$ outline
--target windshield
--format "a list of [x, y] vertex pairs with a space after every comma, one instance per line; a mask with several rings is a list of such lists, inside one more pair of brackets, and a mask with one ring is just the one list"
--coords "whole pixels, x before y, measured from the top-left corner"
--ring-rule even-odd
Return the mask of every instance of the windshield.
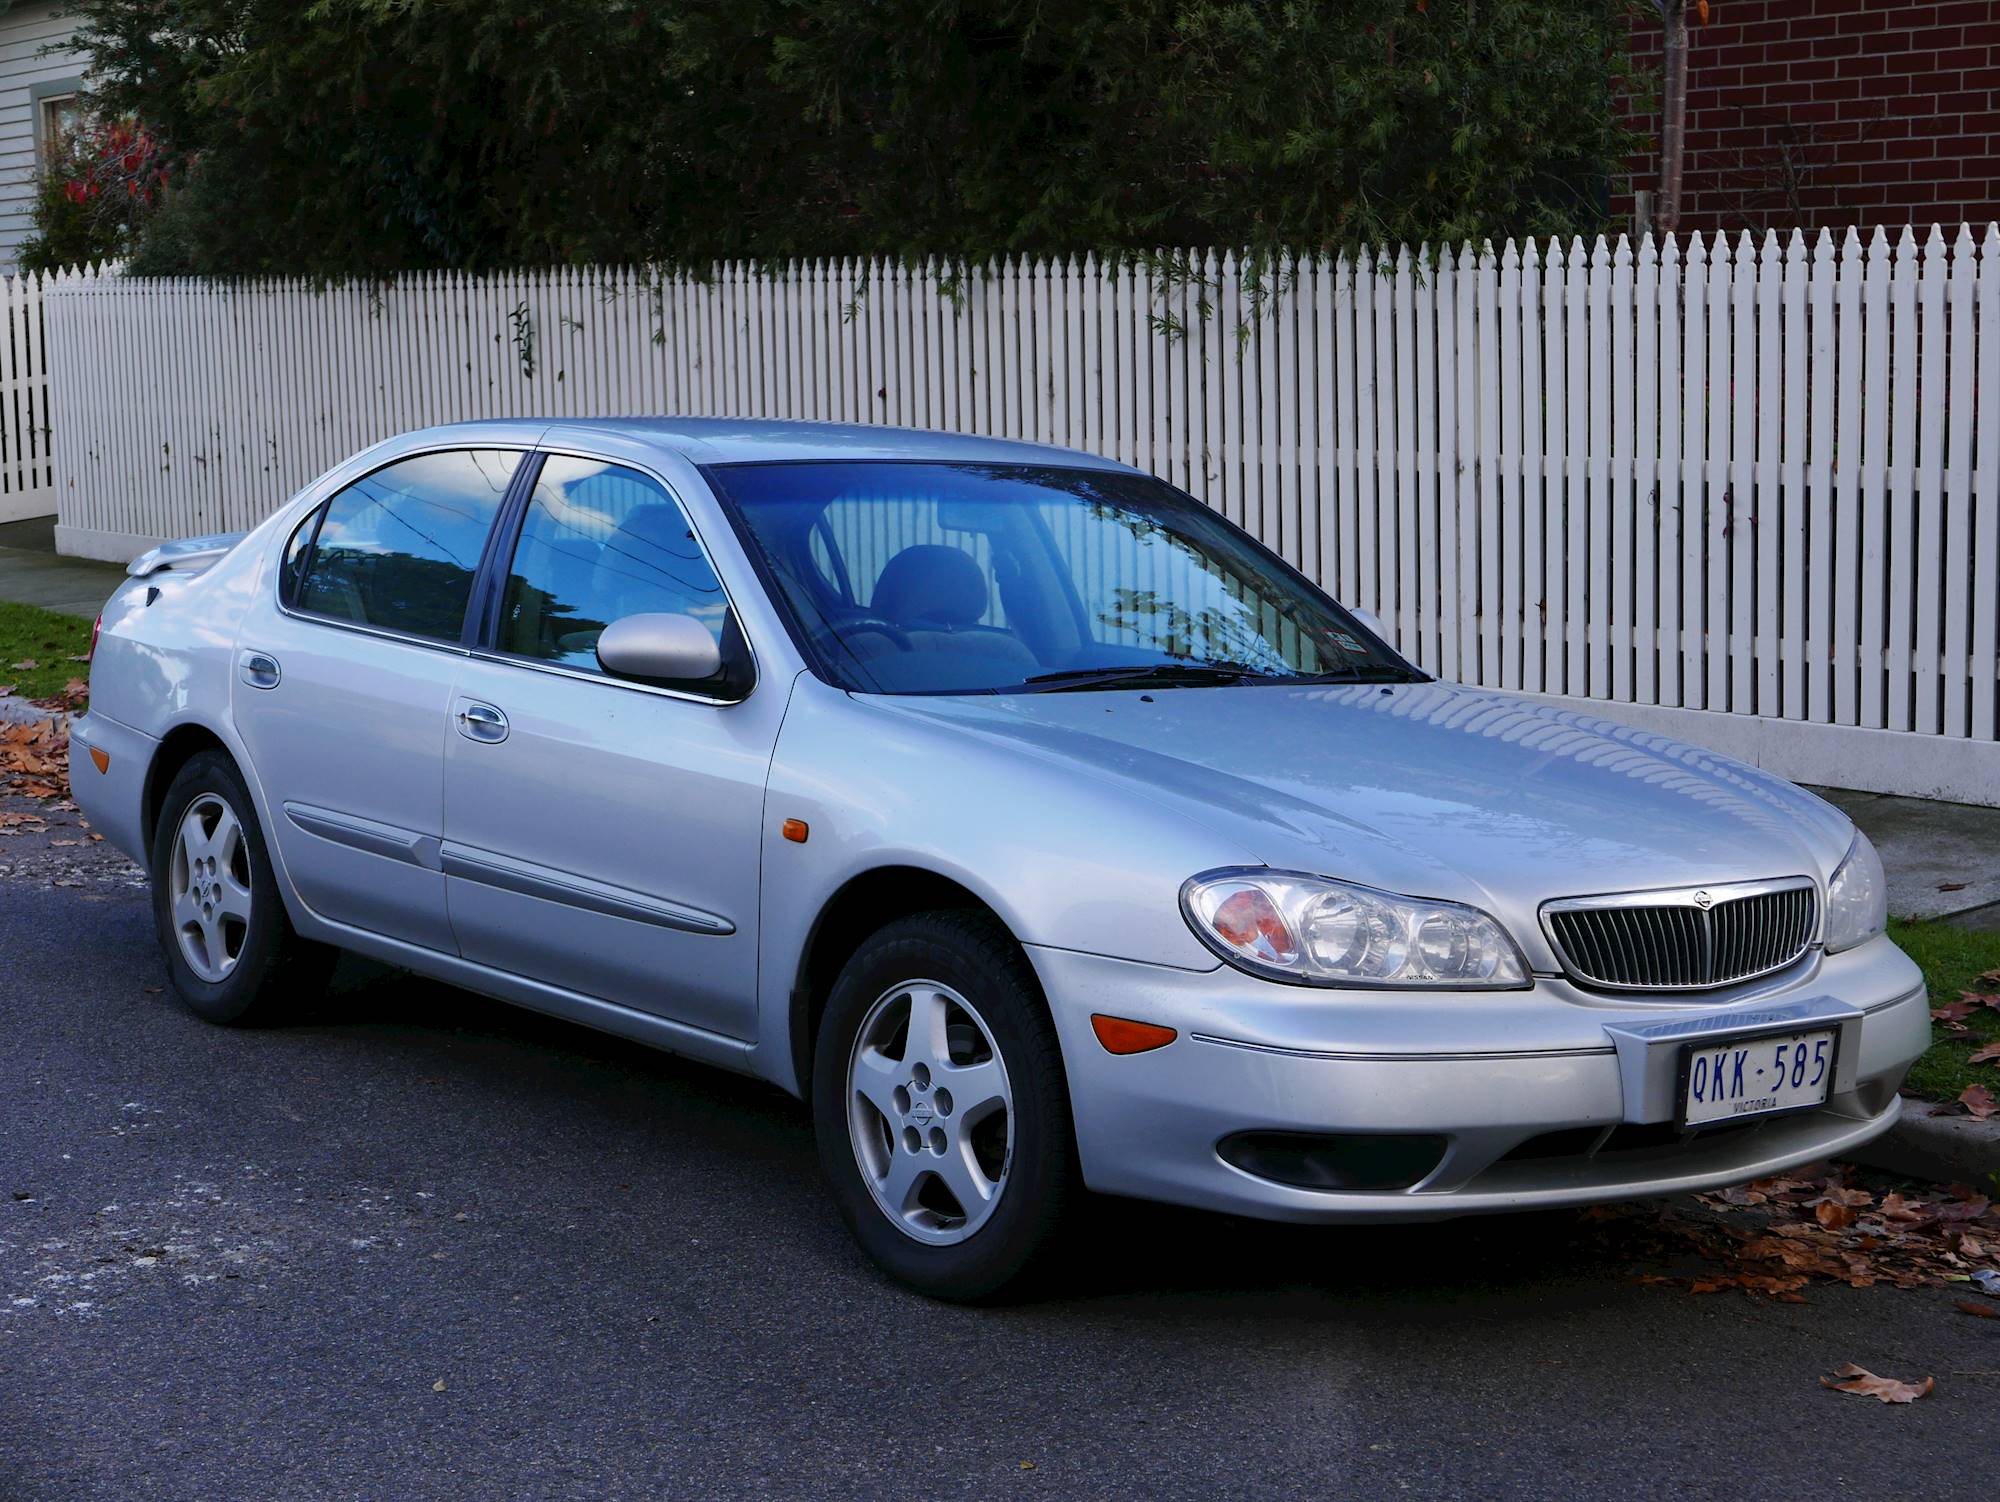
[[1002, 464], [843, 461], [715, 466], [705, 474], [734, 513], [825, 678], [852, 691], [887, 694], [1033, 692], [1289, 681], [1408, 681], [1419, 676], [1309, 582], [1209, 509], [1157, 479], [1123, 472]]

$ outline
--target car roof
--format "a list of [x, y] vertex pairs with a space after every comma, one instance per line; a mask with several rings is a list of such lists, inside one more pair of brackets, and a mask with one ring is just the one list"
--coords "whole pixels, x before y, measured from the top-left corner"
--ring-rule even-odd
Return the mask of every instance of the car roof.
[[879, 425], [788, 420], [697, 417], [638, 417], [503, 419], [452, 424], [404, 436], [424, 439], [507, 435], [517, 439], [524, 428], [546, 428], [544, 442], [587, 441], [591, 433], [611, 435], [668, 450], [697, 465], [824, 460], [910, 460], [1054, 464], [1069, 468], [1128, 469], [1127, 465], [1075, 450], [1019, 440]]

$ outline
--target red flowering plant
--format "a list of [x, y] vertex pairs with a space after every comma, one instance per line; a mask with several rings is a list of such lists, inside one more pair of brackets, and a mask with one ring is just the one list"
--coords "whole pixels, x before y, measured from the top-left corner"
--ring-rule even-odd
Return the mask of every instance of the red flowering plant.
[[21, 258], [25, 269], [44, 270], [121, 258], [131, 249], [145, 220], [155, 211], [170, 182], [165, 152], [158, 139], [137, 118], [86, 116], [54, 148], [41, 166], [35, 205], [35, 235], [22, 247]]

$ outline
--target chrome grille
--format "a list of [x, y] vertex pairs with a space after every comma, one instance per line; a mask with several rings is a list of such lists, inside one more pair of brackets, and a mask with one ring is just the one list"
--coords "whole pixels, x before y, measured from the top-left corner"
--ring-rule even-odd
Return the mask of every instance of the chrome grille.
[[1808, 878], [1565, 900], [1546, 904], [1541, 912], [1549, 938], [1567, 974], [1584, 985], [1611, 989], [1694, 990], [1723, 986], [1781, 969], [1797, 960], [1816, 937], [1818, 924], [1817, 886]]

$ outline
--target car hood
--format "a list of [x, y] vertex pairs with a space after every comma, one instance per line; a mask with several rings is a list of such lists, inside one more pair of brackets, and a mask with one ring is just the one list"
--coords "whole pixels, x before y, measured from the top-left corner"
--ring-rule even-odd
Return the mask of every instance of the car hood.
[[1662, 737], [1530, 699], [1440, 683], [1325, 687], [1270, 685], [879, 700], [983, 736], [1003, 738], [1080, 774], [1112, 778], [1205, 822], [1269, 865], [1318, 872], [1418, 895], [1468, 901], [1533, 925], [1534, 910], [1548, 898], [1794, 875], [1828, 878], [1853, 839], [1848, 818], [1810, 793], [1739, 762]]

